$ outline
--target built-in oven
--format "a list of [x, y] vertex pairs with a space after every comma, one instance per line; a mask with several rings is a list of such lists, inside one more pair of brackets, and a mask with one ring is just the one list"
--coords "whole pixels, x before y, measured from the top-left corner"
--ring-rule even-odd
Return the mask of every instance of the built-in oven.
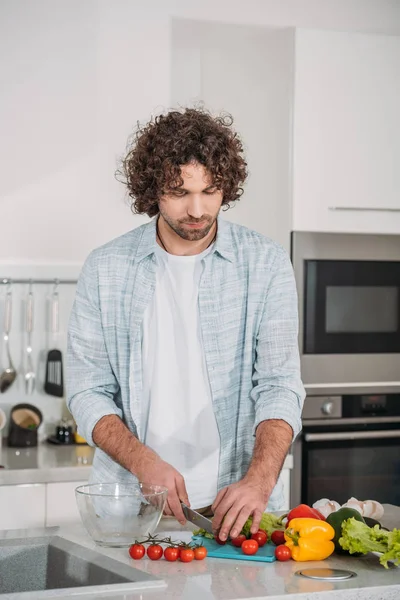
[[318, 499], [327, 498], [343, 504], [352, 496], [360, 500], [371, 499], [400, 506], [400, 394], [387, 394], [361, 395], [325, 396], [307, 397], [303, 408], [303, 430], [293, 445], [294, 466], [291, 481], [291, 507], [301, 503], [311, 505]]
[[382, 391], [383, 393], [400, 391], [400, 236], [388, 235], [345, 234], [296, 232], [292, 236], [292, 258], [298, 290], [299, 302], [299, 337], [302, 376], [307, 392], [313, 395], [331, 393], [356, 393]]

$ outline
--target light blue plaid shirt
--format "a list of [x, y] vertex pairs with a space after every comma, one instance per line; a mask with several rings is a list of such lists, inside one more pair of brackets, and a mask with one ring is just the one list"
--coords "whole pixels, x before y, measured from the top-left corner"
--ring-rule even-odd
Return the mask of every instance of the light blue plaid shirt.
[[[255, 429], [261, 421], [280, 418], [290, 424], [296, 437], [301, 428], [301, 412], [304, 399], [304, 389], [301, 381], [297, 335], [298, 331], [297, 297], [293, 271], [288, 255], [279, 245], [257, 233], [219, 218], [217, 238], [212, 251], [204, 258], [204, 268], [200, 283], [198, 304], [205, 357], [221, 444], [218, 484], [219, 489], [241, 479], [247, 471], [253, 453]], [[144, 435], [142, 419], [142, 319], [154, 293], [156, 274], [156, 219], [139, 227], [93, 251], [86, 261], [79, 279], [68, 332], [67, 381], [68, 405], [78, 425], [79, 433], [93, 446], [92, 432], [96, 423], [105, 415], [115, 414], [122, 418], [130, 430], [142, 441]], [[102, 482], [133, 482], [135, 477], [97, 447], [90, 481]], [[268, 506], [270, 510], [278, 510], [283, 503], [282, 486], [280, 480], [272, 493]]]

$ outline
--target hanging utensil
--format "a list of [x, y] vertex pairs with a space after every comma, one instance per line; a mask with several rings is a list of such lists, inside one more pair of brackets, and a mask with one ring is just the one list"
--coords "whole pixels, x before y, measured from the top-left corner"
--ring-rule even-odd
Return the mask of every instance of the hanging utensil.
[[[59, 349], [52, 349], [47, 353], [46, 370], [46, 375], [44, 389], [47, 394], [59, 397], [62, 397], [64, 393], [63, 376], [63, 367], [62, 354]], [[52, 309], [51, 330], [53, 337], [54, 343], [59, 330], [59, 296], [57, 290], [58, 284], [56, 280], [55, 288], [52, 297]]]
[[7, 357], [8, 365], [0, 376], [0, 392], [3, 393], [8, 390], [15, 380], [17, 375], [17, 372], [12, 361], [9, 341], [12, 321], [12, 293], [10, 288], [6, 294], [5, 301], [4, 326], [4, 333], [5, 353]]
[[33, 366], [32, 355], [32, 333], [33, 329], [34, 307], [32, 287], [32, 284], [30, 284], [27, 298], [26, 317], [27, 346], [26, 349], [26, 365], [25, 380], [26, 392], [28, 395], [32, 394], [35, 388], [35, 378], [36, 378]]

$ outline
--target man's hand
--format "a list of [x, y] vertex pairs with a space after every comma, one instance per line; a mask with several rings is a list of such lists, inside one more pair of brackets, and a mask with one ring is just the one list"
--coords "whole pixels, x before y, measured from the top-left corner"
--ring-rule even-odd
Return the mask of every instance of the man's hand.
[[99, 420], [93, 429], [93, 441], [114, 460], [137, 477], [140, 481], [151, 484], [160, 485], [169, 489], [165, 513], [169, 515], [174, 515], [181, 524], [185, 524], [186, 520], [182, 511], [180, 500], [189, 506], [189, 502], [184, 480], [181, 474], [168, 463], [164, 461], [151, 449], [143, 444], [131, 433], [127, 427], [117, 415], [106, 415]]
[[218, 494], [214, 502], [212, 507], [214, 514], [213, 523], [213, 527], [221, 540], [225, 541], [229, 536], [233, 538], [237, 537], [240, 533], [250, 515], [253, 519], [251, 533], [256, 533], [259, 528], [261, 518], [266, 506], [274, 484], [273, 481], [270, 485], [265, 483], [261, 484], [259, 480], [246, 476], [241, 480], [221, 490]]
[[184, 479], [182, 475], [173, 467], [168, 463], [164, 461], [154, 452], [151, 449], [147, 448], [146, 456], [143, 457], [143, 461], [137, 473], [139, 480], [158, 485], [168, 488], [168, 494], [167, 501], [164, 513], [169, 516], [173, 515], [183, 526], [186, 521], [181, 505], [181, 501], [190, 506]]
[[262, 515], [265, 509], [272, 491], [276, 483], [284, 461], [292, 440], [293, 434], [291, 426], [283, 421], [275, 419], [261, 422], [256, 431], [256, 441], [252, 459], [248, 472], [242, 480], [223, 489], [219, 492], [212, 507], [214, 512], [213, 526], [219, 533], [220, 538], [225, 541], [229, 535], [233, 538], [239, 534], [249, 516], [254, 517], [250, 533], [257, 533]]

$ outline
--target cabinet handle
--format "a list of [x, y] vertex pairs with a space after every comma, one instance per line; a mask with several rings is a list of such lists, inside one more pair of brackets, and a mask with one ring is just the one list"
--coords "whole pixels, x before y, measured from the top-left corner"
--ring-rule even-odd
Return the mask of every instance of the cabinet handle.
[[379, 207], [363, 207], [331, 206], [327, 208], [331, 211], [348, 211], [371, 212], [400, 212], [400, 207], [398, 208], [389, 208]]

